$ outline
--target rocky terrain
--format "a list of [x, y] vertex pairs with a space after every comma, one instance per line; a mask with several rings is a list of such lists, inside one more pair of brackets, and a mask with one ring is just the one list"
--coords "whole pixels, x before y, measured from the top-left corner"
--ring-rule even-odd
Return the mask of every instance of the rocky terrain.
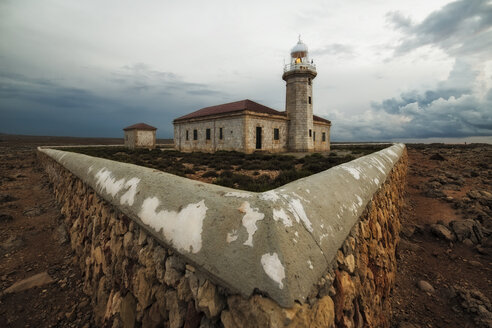
[[[410, 145], [408, 151], [410, 166], [408, 180], [406, 205], [402, 225], [401, 241], [398, 250], [398, 265], [397, 284], [392, 296], [393, 315], [392, 326], [400, 327], [492, 327], [492, 219], [492, 197], [491, 193], [492, 171], [492, 145]], [[82, 274], [73, 263], [73, 256], [46, 178], [36, 161], [35, 147], [40, 144], [112, 144], [118, 140], [17, 137], [0, 136], [0, 327], [94, 327], [94, 315], [89, 300], [80, 287], [83, 280]]]
[[397, 285], [392, 298], [393, 308], [393, 322], [395, 327], [492, 327], [492, 234], [492, 145], [408, 145], [409, 167], [406, 204], [402, 225], [401, 238], [398, 251], [398, 264]]

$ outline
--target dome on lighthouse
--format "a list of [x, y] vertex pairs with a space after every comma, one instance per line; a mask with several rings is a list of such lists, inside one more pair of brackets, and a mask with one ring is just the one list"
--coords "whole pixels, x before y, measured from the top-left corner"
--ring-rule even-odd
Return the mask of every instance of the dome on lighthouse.
[[291, 57], [290, 59], [290, 63], [284, 66], [284, 72], [287, 72], [299, 70], [308, 70], [316, 72], [316, 67], [314, 64], [313, 60], [309, 58], [308, 53], [308, 49], [307, 45], [302, 42], [299, 35], [299, 39], [296, 45], [292, 48], [290, 53]]
[[291, 57], [294, 58], [298, 58], [307, 57], [308, 49], [308, 47], [302, 42], [300, 38], [297, 44], [292, 48], [291, 53]]

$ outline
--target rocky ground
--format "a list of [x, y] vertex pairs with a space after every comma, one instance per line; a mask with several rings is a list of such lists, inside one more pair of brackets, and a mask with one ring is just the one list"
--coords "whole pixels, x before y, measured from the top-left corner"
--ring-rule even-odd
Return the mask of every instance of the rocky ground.
[[433, 145], [408, 145], [409, 165], [406, 205], [404, 211], [400, 244], [398, 250], [398, 266], [397, 283], [392, 300], [394, 313], [393, 322], [395, 327], [492, 327], [492, 234], [492, 145], [467, 145], [455, 146]]
[[[427, 145], [409, 147], [409, 170], [406, 207], [404, 211], [402, 237], [398, 252], [398, 277], [392, 300], [394, 312], [393, 327], [492, 327], [492, 247], [492, 197], [491, 193], [492, 171], [492, 146], [476, 145], [457, 146]], [[66, 235], [60, 224], [60, 217], [44, 173], [37, 165], [34, 146], [41, 144], [112, 144], [121, 141], [115, 139], [29, 138], [0, 135], [0, 327], [93, 327], [93, 316], [89, 299], [81, 290], [81, 272], [72, 262], [71, 250]]]
[[[2, 294], [0, 300], [0, 327], [72, 326], [77, 327], [89, 326], [92, 321], [91, 309], [87, 298], [82, 292], [80, 286], [81, 274], [77, 267], [72, 265], [71, 252], [63, 231], [58, 231], [58, 210], [54, 203], [46, 178], [36, 163], [34, 148], [30, 145], [0, 143], [0, 289]], [[9, 294], [7, 289], [15, 283], [39, 273], [44, 273], [26, 286], [14, 287]], [[22, 291], [20, 289], [38, 284], [42, 286]]]

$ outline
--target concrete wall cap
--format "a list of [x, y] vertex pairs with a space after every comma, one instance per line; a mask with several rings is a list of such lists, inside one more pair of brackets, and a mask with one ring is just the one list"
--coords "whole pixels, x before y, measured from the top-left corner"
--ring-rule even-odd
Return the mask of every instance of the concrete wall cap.
[[374, 194], [385, 181], [390, 171], [403, 154], [405, 146], [401, 143], [269, 191], [258, 193], [238, 190], [196, 181], [148, 168], [40, 146], [37, 151], [45, 154], [63, 166], [95, 190], [107, 201], [134, 220], [163, 244], [172, 248], [219, 284], [247, 297], [257, 290], [267, 295], [283, 307], [291, 307], [296, 300], [302, 303], [336, 256], [337, 252]]

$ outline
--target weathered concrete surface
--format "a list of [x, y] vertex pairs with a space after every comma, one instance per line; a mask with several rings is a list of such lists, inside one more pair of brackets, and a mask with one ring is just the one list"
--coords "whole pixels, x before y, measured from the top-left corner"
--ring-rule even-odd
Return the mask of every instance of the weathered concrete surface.
[[402, 154], [405, 145], [398, 144], [381, 151], [264, 193], [243, 192], [219, 186], [206, 184], [138, 166], [51, 149], [38, 149], [43, 153], [54, 159], [97, 191], [105, 199], [137, 222], [164, 244], [171, 247], [208, 274], [214, 281], [246, 296], [250, 296], [255, 288], [268, 295], [282, 306], [291, 307], [296, 299], [303, 302], [335, 257], [337, 252], [364, 209]]

